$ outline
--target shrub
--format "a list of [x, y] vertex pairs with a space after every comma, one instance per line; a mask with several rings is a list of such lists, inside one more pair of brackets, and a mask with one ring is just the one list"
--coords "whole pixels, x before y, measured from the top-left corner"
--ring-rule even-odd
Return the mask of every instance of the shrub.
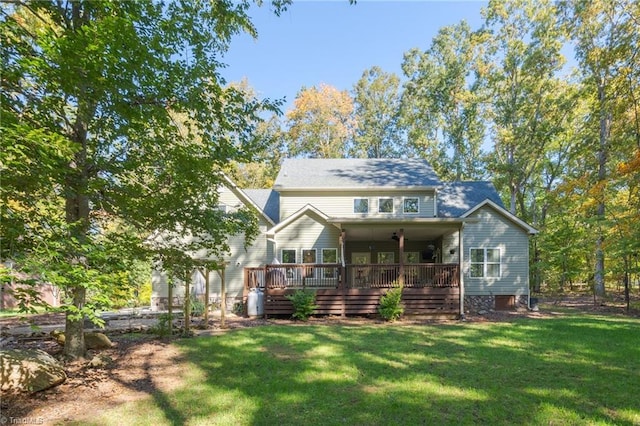
[[315, 292], [308, 290], [297, 290], [296, 292], [290, 295], [286, 295], [285, 297], [292, 302], [294, 310], [292, 317], [295, 319], [299, 319], [306, 322], [318, 305], [315, 304], [316, 296]]
[[403, 307], [401, 303], [402, 287], [400, 286], [391, 289], [385, 294], [381, 297], [380, 302], [380, 306], [378, 307], [378, 311], [382, 318], [388, 321], [394, 321], [400, 318], [404, 311]]
[[157, 324], [150, 328], [150, 332], [158, 336], [163, 337], [169, 336], [171, 333], [172, 315], [167, 313], [163, 313], [158, 316], [158, 320]]
[[204, 314], [205, 306], [204, 302], [198, 298], [192, 295], [190, 297], [190, 315], [193, 317], [199, 317], [203, 315]]

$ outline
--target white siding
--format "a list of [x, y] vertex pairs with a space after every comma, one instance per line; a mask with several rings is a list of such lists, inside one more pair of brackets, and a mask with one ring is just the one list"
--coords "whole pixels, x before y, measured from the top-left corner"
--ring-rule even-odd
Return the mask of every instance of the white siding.
[[[305, 206], [310, 204], [330, 217], [369, 217], [388, 218], [411, 217], [434, 217], [434, 191], [408, 191], [404, 192], [390, 191], [371, 192], [367, 191], [345, 191], [343, 192], [284, 192], [280, 194], [280, 221], [285, 219]], [[403, 201], [404, 197], [417, 197], [419, 201], [419, 214], [403, 214]], [[354, 214], [354, 198], [369, 198], [369, 214]], [[394, 198], [394, 213], [378, 213], [378, 198]]]
[[[465, 284], [465, 295], [528, 295], [529, 281], [529, 257], [528, 250], [529, 246], [528, 233], [505, 218], [490, 207], [483, 207], [470, 217], [479, 219], [478, 223], [468, 223], [463, 230], [464, 260], [463, 268]], [[471, 278], [469, 265], [470, 261], [470, 252], [471, 248], [497, 248], [501, 250], [501, 276], [497, 278]]]
[[280, 250], [285, 249], [292, 249], [296, 250], [296, 259], [299, 263], [301, 259], [301, 251], [304, 249], [317, 249], [318, 257], [322, 248], [334, 248], [338, 249], [338, 259], [340, 259], [339, 246], [339, 240], [340, 230], [332, 225], [322, 223], [322, 220], [312, 213], [308, 213], [284, 228], [276, 235], [277, 245], [277, 250], [276, 257], [280, 260]]

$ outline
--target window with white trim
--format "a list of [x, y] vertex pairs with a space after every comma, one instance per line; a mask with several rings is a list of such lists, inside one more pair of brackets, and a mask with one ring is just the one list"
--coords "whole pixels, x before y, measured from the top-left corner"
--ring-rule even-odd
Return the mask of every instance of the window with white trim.
[[[296, 249], [281, 249], [281, 262], [284, 264], [293, 264], [297, 263], [296, 254]], [[286, 274], [287, 278], [291, 279], [295, 277], [295, 268], [286, 268]]]
[[379, 198], [378, 201], [378, 212], [381, 213], [393, 213], [394, 209], [394, 203], [393, 198], [388, 198], [384, 197], [386, 198]]
[[501, 253], [499, 248], [470, 248], [470, 278], [482, 278], [486, 277], [493, 278], [499, 278], [501, 275]]
[[[302, 249], [302, 263], [309, 264], [317, 264], [317, 249]], [[304, 267], [304, 278], [315, 278], [315, 268], [309, 267]]]
[[394, 252], [378, 252], [378, 264], [393, 264], [395, 259], [394, 256]]
[[[323, 264], [334, 264], [338, 263], [337, 253], [337, 249], [333, 248], [322, 248], [321, 251], [321, 260]], [[323, 278], [336, 278], [337, 271], [333, 268], [323, 268]]]
[[403, 213], [406, 214], [415, 214], [419, 213], [419, 198], [417, 197], [404, 197], [403, 200]]
[[369, 212], [369, 199], [367, 198], [355, 198], [354, 201], [354, 206], [353, 211], [354, 213], [365, 214]]

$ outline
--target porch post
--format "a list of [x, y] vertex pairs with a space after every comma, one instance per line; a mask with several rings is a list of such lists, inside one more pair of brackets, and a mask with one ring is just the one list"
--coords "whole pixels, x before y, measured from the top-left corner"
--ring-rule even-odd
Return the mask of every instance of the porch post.
[[340, 282], [339, 284], [341, 288], [341, 317], [346, 317], [346, 294], [347, 290], [345, 258], [345, 242], [346, 234], [344, 230], [342, 230], [339, 239], [341, 263], [340, 272]]
[[399, 273], [398, 282], [400, 286], [404, 286], [404, 229], [400, 227], [399, 234]]
[[464, 279], [463, 266], [464, 258], [463, 235], [464, 223], [461, 223], [459, 230], [459, 250], [458, 248], [459, 256], [458, 266], [459, 270], [459, 278], [460, 300], [460, 318], [464, 319], [465, 316], [464, 312]]

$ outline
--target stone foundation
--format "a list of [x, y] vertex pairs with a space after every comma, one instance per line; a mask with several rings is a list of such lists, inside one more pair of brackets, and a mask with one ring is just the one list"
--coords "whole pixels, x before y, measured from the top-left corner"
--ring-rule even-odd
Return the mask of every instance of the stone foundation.
[[[464, 296], [464, 307], [465, 313], [477, 313], [488, 312], [496, 310], [496, 296], [492, 295], [488, 296]], [[514, 296], [514, 308], [528, 308], [528, 295], [521, 295], [519, 296]]]
[[[168, 311], [168, 297], [151, 297], [151, 311]], [[242, 303], [242, 296], [232, 296], [228, 295], [226, 299], [227, 308], [226, 311], [231, 312], [237, 303]], [[220, 299], [219, 295], [210, 295], [209, 302], [212, 310], [220, 309]], [[181, 310], [185, 299], [181, 297], [178, 298], [174, 297], [173, 309]], [[203, 301], [202, 297], [199, 298]]]

